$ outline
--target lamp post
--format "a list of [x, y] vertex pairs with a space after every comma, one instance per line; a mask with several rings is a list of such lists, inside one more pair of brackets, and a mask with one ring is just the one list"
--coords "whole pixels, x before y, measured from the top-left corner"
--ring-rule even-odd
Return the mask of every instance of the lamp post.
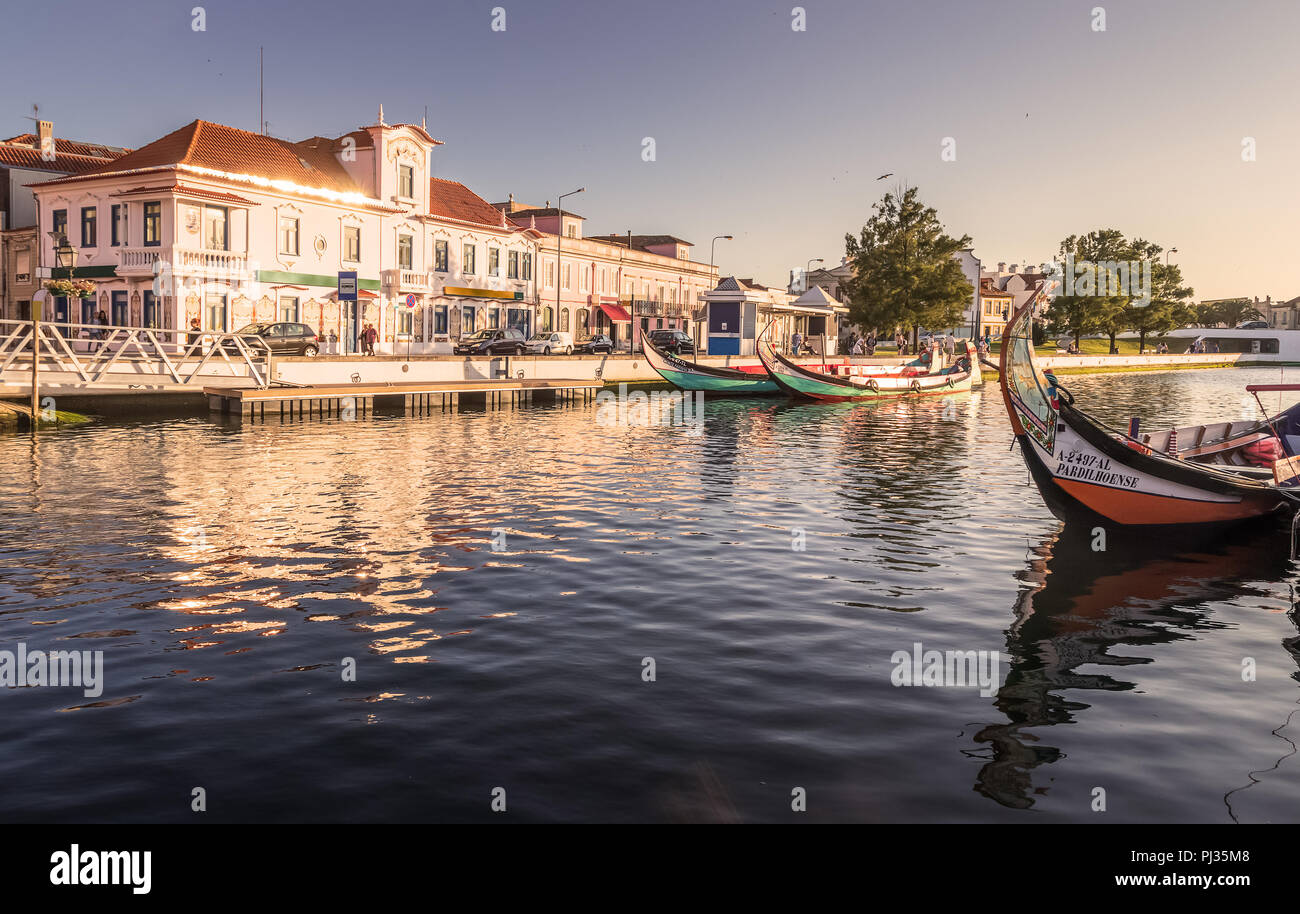
[[[711, 282], [713, 279], [713, 273], [714, 271], [716, 240], [733, 240], [733, 235], [719, 235], [714, 237], [711, 241], [710, 258], [710, 266], [709, 275]], [[698, 356], [699, 343], [703, 341], [697, 341], [696, 347], [697, 351], [696, 356]], [[707, 310], [706, 312], [706, 321], [707, 319]], [[693, 358], [693, 362], [696, 360]]]
[[560, 195], [557, 199], [557, 212], [559, 221], [557, 235], [557, 266], [555, 279], [556, 283], [556, 322], [560, 321], [561, 313], [561, 304], [560, 300], [562, 280], [561, 273], [561, 248], [564, 231], [562, 202], [565, 197], [584, 192], [586, 187], [581, 187], [573, 191]]
[[807, 262], [804, 275], [805, 293], [809, 288], [809, 279], [808, 279], [811, 269], [811, 263], [824, 263], [824, 259], [820, 258], [811, 259]]
[[[34, 308], [32, 315], [33, 338], [31, 384], [31, 426], [34, 433], [38, 426], [40, 408], [39, 401], [40, 308]], [[69, 244], [66, 234], [54, 230], [48, 233], [53, 245], [57, 267], [68, 269], [68, 278], [70, 282], [74, 280], [76, 264], [79, 252]], [[51, 296], [45, 296], [41, 303], [42, 306]]]
[[1179, 252], [1175, 246], [1166, 252], [1166, 267], [1170, 266], [1169, 265], [1169, 258], [1171, 254]]

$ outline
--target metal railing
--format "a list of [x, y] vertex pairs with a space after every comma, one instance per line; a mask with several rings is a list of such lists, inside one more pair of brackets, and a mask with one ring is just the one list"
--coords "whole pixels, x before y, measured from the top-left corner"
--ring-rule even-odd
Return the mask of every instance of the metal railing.
[[[93, 384], [107, 380], [115, 367], [132, 370], [122, 372], [124, 377], [153, 374], [181, 385], [198, 384], [216, 375], [249, 377], [261, 389], [270, 386], [272, 375], [272, 352], [263, 339], [226, 332], [196, 331], [60, 322], [0, 320], [0, 379], [23, 381], [31, 371], [33, 348], [37, 351], [39, 373], [58, 372], [77, 375], [83, 383]], [[34, 327], [39, 335], [33, 347]], [[227, 371], [215, 370], [223, 363]]]

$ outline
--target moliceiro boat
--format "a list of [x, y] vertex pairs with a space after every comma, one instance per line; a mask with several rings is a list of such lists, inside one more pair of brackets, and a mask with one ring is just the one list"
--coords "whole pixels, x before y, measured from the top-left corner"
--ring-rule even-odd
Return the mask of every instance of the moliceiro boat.
[[919, 359], [900, 366], [833, 366], [833, 373], [799, 365], [781, 354], [766, 338], [766, 329], [757, 344], [759, 356], [773, 381], [791, 395], [820, 401], [835, 402], [915, 395], [937, 395], [969, 391], [980, 378], [975, 347], [967, 340], [959, 341], [959, 350], [951, 365], [934, 369]]
[[665, 352], [656, 347], [647, 334], [642, 339], [646, 361], [665, 380], [682, 390], [691, 391], [707, 391], [732, 395], [771, 394], [779, 392], [778, 386], [761, 366], [755, 366], [753, 370], [706, 366], [697, 364]]
[[[1000, 384], [1010, 423], [1031, 476], [1051, 511], [1062, 520], [1081, 519], [1130, 526], [1187, 528], [1195, 525], [1222, 524], [1293, 512], [1299, 504], [1300, 462], [1291, 457], [1300, 438], [1300, 406], [1245, 428], [1231, 423], [1180, 429], [1144, 438], [1112, 430], [1074, 404], [1074, 397], [1036, 364], [1031, 338], [1032, 308], [1027, 306], [1014, 313], [1004, 334], [1000, 363]], [[1179, 438], [1189, 445], [1186, 455], [1179, 451]]]

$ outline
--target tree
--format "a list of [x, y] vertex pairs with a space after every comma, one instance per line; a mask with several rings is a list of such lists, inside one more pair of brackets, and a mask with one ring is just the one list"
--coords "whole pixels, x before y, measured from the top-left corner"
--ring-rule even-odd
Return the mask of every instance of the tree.
[[[1191, 319], [1192, 313], [1186, 301], [1192, 294], [1192, 289], [1183, 287], [1180, 269], [1177, 265], [1166, 266], [1159, 263], [1160, 246], [1140, 238], [1129, 240], [1118, 229], [1101, 229], [1080, 236], [1070, 235], [1060, 243], [1060, 262], [1073, 265], [1078, 277], [1067, 271], [1050, 311], [1053, 332], [1073, 335], [1076, 345], [1085, 333], [1105, 333], [1108, 337], [1110, 354], [1118, 353], [1117, 338], [1119, 333], [1132, 329], [1138, 331], [1140, 346], [1145, 349], [1146, 335], [1180, 327]], [[1150, 289], [1144, 288], [1149, 277]]]
[[956, 239], [946, 233], [934, 209], [921, 204], [916, 187], [907, 187], [887, 195], [873, 207], [873, 214], [858, 236], [846, 234], [846, 253], [853, 265], [853, 274], [846, 287], [851, 322], [885, 331], [904, 325], [912, 329], [914, 344], [920, 326], [935, 329], [954, 326], [961, 320], [964, 307], [971, 301], [975, 291], [953, 256], [972, 244], [968, 235]]
[[1145, 351], [1147, 334], [1162, 333], [1185, 326], [1195, 320], [1196, 312], [1190, 302], [1193, 292], [1192, 288], [1182, 285], [1181, 271], [1178, 265], [1163, 265], [1156, 259], [1152, 267], [1151, 300], [1145, 307], [1130, 305], [1128, 309], [1128, 327], [1139, 334], [1140, 351]]
[[1265, 319], [1263, 313], [1257, 308], [1252, 300], [1245, 298], [1236, 298], [1223, 300], [1202, 302], [1196, 309], [1197, 322], [1206, 326], [1215, 326], [1222, 322], [1231, 328], [1244, 321]]

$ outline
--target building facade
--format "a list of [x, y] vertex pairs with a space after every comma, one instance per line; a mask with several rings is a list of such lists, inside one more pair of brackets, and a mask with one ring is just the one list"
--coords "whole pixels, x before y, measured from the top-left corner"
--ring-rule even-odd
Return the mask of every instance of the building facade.
[[129, 151], [121, 148], [75, 141], [54, 137], [52, 121], [37, 121], [37, 133], [15, 136], [0, 142], [0, 319], [27, 320], [31, 318], [31, 304], [41, 287], [36, 198], [29, 185], [66, 175], [83, 173], [102, 166]]

